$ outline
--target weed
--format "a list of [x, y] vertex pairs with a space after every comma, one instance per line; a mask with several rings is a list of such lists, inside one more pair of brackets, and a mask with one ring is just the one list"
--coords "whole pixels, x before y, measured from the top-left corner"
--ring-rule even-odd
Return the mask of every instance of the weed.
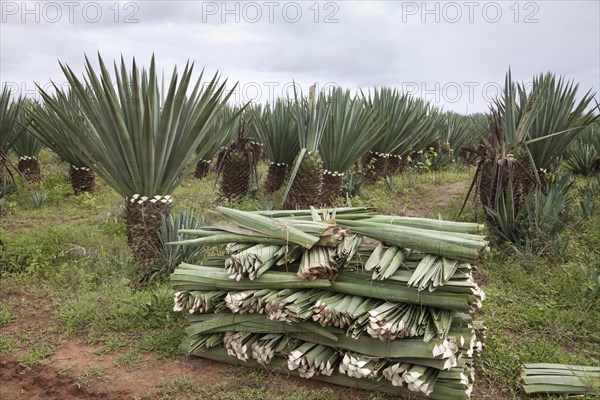
[[337, 400], [337, 395], [332, 391], [327, 389], [319, 390], [311, 390], [288, 384], [283, 390], [274, 385], [272, 377], [270, 374], [262, 370], [238, 367], [234, 368], [229, 367], [225, 373], [225, 378], [222, 383], [209, 387], [204, 387], [199, 390], [197, 399], [228, 400], [260, 400], [264, 399], [279, 400]]
[[12, 310], [4, 309], [0, 309], [0, 327], [10, 324], [14, 319], [14, 317], [11, 311]]
[[10, 355], [14, 353], [20, 349], [20, 343], [16, 340], [8, 337], [2, 336], [0, 336], [0, 355]]
[[45, 190], [36, 190], [31, 194], [31, 198], [33, 203], [34, 208], [38, 208], [42, 206], [41, 205], [47, 201], [49, 196], [49, 192]]
[[90, 365], [90, 366], [77, 375], [77, 378], [75, 384], [79, 389], [88, 388], [90, 384], [95, 380], [105, 381], [105, 372], [103, 368], [98, 367], [94, 367]]

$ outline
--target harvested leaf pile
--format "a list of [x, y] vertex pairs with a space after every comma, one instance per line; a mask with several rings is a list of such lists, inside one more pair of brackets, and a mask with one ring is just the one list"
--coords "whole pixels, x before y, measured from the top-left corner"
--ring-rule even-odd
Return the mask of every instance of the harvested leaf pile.
[[472, 278], [472, 268], [489, 250], [479, 225], [417, 218], [381, 216], [366, 208], [260, 212], [245, 212], [224, 208], [217, 208], [231, 223], [180, 232], [195, 238], [178, 244], [202, 246], [224, 245], [224, 255], [209, 257], [203, 265], [181, 264], [170, 277], [175, 290], [175, 310], [189, 313], [189, 325], [180, 349], [188, 354], [236, 364], [254, 366], [361, 389], [380, 391], [400, 396], [446, 400], [470, 398], [473, 385], [473, 358], [482, 348], [486, 328], [470, 314], [480, 306], [485, 296]]

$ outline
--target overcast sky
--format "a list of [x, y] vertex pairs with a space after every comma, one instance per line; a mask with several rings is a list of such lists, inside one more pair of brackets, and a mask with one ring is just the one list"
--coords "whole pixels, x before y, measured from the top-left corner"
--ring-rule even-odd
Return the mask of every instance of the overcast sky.
[[188, 59], [211, 73], [218, 71], [232, 82], [241, 82], [235, 93], [235, 101], [265, 100], [284, 95], [294, 81], [306, 88], [316, 81], [320, 87], [339, 85], [355, 89], [382, 86], [395, 86], [421, 96], [446, 110], [465, 112], [486, 111], [488, 102], [500, 89], [509, 65], [516, 79], [529, 81], [536, 74], [551, 71], [579, 82], [582, 90], [600, 89], [600, 1], [497, 1], [417, 2], [407, 1], [247, 1], [94, 1], [1, 1], [0, 47], [0, 80], [22, 94], [35, 95], [35, 81], [45, 87], [52, 79], [62, 85], [65, 80], [60, 70], [58, 60], [77, 70], [83, 71], [84, 53], [94, 58], [99, 50], [105, 60], [136, 57], [138, 63], [148, 65], [153, 52], [156, 56], [158, 65], [169, 72], [175, 64], [181, 69]]

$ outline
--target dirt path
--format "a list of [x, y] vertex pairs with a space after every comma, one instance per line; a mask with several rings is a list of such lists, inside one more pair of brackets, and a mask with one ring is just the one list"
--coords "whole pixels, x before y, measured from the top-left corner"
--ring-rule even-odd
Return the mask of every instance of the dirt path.
[[[132, 366], [119, 366], [116, 362], [117, 355], [106, 355], [101, 358], [93, 353], [101, 347], [70, 340], [57, 347], [54, 355], [47, 359], [46, 365], [27, 368], [12, 358], [0, 355], [0, 399], [38, 399], [61, 400], [86, 399], [131, 399], [144, 396], [160, 389], [162, 385], [184, 376], [198, 376], [194, 380], [200, 387], [218, 384], [222, 380], [223, 366], [213, 361], [179, 357], [161, 360], [149, 356]], [[86, 376], [87, 371], [102, 371], [98, 376]]]
[[[9, 338], [24, 334], [32, 336], [37, 332], [42, 332], [53, 350], [54, 354], [31, 366], [18, 360], [25, 353], [25, 349], [20, 349], [9, 356], [0, 353], [0, 400], [64, 400], [87, 399], [155, 399], [161, 396], [154, 396], [167, 384], [184, 377], [189, 378], [195, 387], [204, 388], [220, 384], [230, 373], [228, 365], [200, 358], [181, 356], [164, 359], [158, 359], [152, 355], [146, 355], [140, 360], [128, 365], [119, 364], [119, 352], [100, 353], [102, 346], [87, 344], [77, 338], [63, 338], [58, 334], [46, 333], [53, 305], [47, 300], [36, 298], [12, 289], [2, 291], [3, 301], [34, 305], [16, 315], [14, 319], [0, 328], [0, 337]], [[325, 383], [277, 374], [271, 374], [268, 378], [270, 385], [285, 393], [297, 386], [315, 390], [328, 388], [337, 394], [340, 400], [351, 400], [365, 398], [365, 393]]]
[[[195, 387], [209, 387], [221, 383], [227, 373], [225, 364], [203, 359], [180, 356], [161, 360], [157, 360], [149, 356], [132, 367], [118, 366], [114, 355], [99, 359], [93, 352], [100, 348], [73, 341], [67, 341], [57, 349], [54, 355], [48, 359], [46, 365], [28, 368], [10, 357], [0, 355], [0, 400], [43, 400], [105, 399], [109, 400], [124, 399], [147, 398], [159, 392], [164, 385], [183, 377], [190, 377]], [[337, 386], [272, 373], [269, 377], [269, 385], [273, 385], [284, 393], [294, 387], [302, 387], [315, 390], [329, 388], [338, 395], [340, 400], [356, 400], [365, 398], [365, 394]], [[91, 367], [102, 371], [102, 376], [83, 380], [82, 376]]]
[[427, 192], [422, 191], [418, 191], [410, 196], [410, 202], [406, 204], [402, 214], [406, 216], [417, 217], [429, 217], [446, 209], [448, 205], [454, 202], [463, 200], [468, 190], [470, 183], [465, 181], [457, 181], [459, 182], [437, 184], [437, 185], [428, 186]]
[[90, 392], [77, 385], [77, 378], [71, 374], [66, 372], [62, 372], [51, 366], [27, 368], [16, 361], [4, 356], [0, 356], [0, 399], [27, 399], [32, 400], [43, 399], [62, 400], [85, 399], [113, 399], [130, 398], [124, 396], [117, 390], [109, 392]]

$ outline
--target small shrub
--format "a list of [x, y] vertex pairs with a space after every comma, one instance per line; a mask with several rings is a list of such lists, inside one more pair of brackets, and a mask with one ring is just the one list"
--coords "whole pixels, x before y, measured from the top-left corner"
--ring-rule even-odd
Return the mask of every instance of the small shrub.
[[600, 297], [600, 262], [596, 261], [595, 265], [590, 266], [588, 275], [587, 284], [586, 288], [592, 296], [596, 297]]
[[593, 194], [588, 191], [584, 192], [584, 196], [580, 202], [580, 214], [583, 219], [589, 219], [593, 217], [597, 209], [597, 205], [593, 198]]
[[394, 189], [394, 180], [393, 176], [386, 176], [385, 179], [386, 188], [390, 191], [393, 191]]
[[580, 133], [579, 137], [570, 146], [565, 155], [565, 163], [567, 168], [571, 171], [576, 174], [587, 176], [600, 172], [600, 124], [593, 124]]
[[574, 182], [570, 174], [559, 177], [551, 177], [546, 190], [538, 189], [532, 191], [528, 196], [523, 207], [515, 212], [511, 188], [507, 187], [497, 201], [496, 210], [487, 209], [493, 221], [494, 230], [501, 238], [514, 244], [517, 249], [530, 253], [536, 253], [540, 254], [552, 247], [559, 247], [563, 245], [561, 234], [570, 217], [568, 211], [569, 202], [568, 193]]
[[432, 147], [425, 151], [418, 152], [412, 160], [412, 165], [414, 169], [420, 172], [424, 173], [435, 172], [440, 171], [446, 168], [451, 164], [451, 160], [448, 154], [442, 152], [438, 152]]
[[34, 190], [31, 196], [34, 208], [39, 208], [43, 203], [47, 201], [49, 196], [49, 192], [45, 190]]
[[587, 220], [592, 218], [595, 214], [597, 210], [598, 206], [596, 199], [600, 197], [600, 175], [598, 175], [596, 180], [592, 180], [587, 182], [584, 186], [579, 189], [579, 193], [581, 197], [579, 203], [579, 207], [580, 215], [583, 220]]
[[5, 198], [13, 192], [13, 186], [9, 184], [6, 182], [5, 181], [0, 189], [0, 198]]
[[158, 233], [161, 244], [159, 250], [160, 258], [154, 262], [150, 281], [159, 275], [170, 274], [179, 263], [183, 262], [194, 262], [200, 259], [203, 255], [203, 251], [201, 247], [195, 246], [169, 245], [168, 243], [189, 239], [186, 235], [179, 235], [178, 231], [182, 229], [198, 229], [200, 226], [200, 221], [190, 212], [184, 210], [179, 212], [174, 216], [173, 213], [163, 217], [161, 228]]
[[590, 144], [579, 144], [576, 146], [571, 147], [567, 153], [565, 160], [565, 163], [568, 169], [574, 173], [586, 176], [592, 175], [597, 172], [598, 164], [598, 160], [600, 159], [599, 150]]
[[364, 182], [364, 173], [359, 170], [353, 170], [347, 174], [346, 181], [345, 179], [343, 190], [345, 198], [353, 197], [359, 194], [361, 189]]
[[6, 211], [8, 205], [7, 198], [9, 194], [11, 194], [12, 190], [12, 186], [8, 185], [5, 181], [3, 185], [0, 189], [0, 215], [3, 215]]

